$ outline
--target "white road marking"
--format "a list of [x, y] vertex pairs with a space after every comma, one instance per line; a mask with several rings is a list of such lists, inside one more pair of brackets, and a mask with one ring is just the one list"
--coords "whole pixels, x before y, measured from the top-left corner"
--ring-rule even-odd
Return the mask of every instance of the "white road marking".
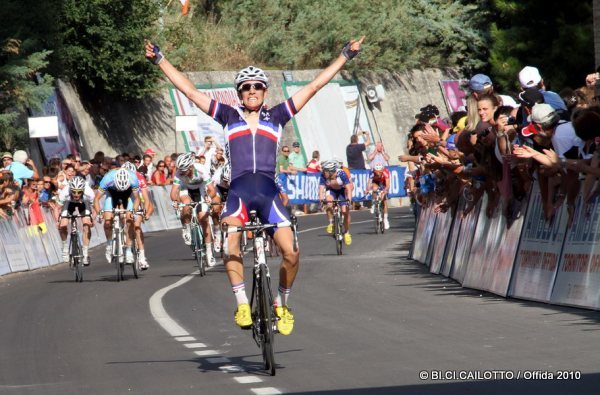
[[271, 387], [266, 387], [262, 388], [252, 388], [251, 391], [256, 394], [259, 395], [269, 395], [282, 394], [282, 392], [275, 388]]
[[225, 373], [237, 373], [242, 372], [244, 371], [242, 367], [237, 365], [225, 365], [218, 368]]
[[263, 380], [260, 378], [256, 376], [242, 376], [240, 377], [234, 377], [234, 380], [241, 384], [246, 384], [262, 382]]
[[195, 272], [181, 279], [175, 283], [159, 290], [153, 294], [149, 301], [150, 309], [152, 315], [155, 321], [157, 321], [165, 331], [174, 337], [188, 336], [191, 334], [183, 328], [174, 320], [168, 315], [162, 304], [162, 299], [167, 292], [184, 284], [195, 278]]
[[180, 336], [182, 337], [177, 337], [174, 339], [180, 342], [192, 341], [196, 341], [196, 339], [192, 336]]
[[206, 344], [202, 343], [187, 343], [183, 345], [187, 348], [203, 348], [207, 347]]
[[217, 350], [203, 350], [201, 351], [194, 351], [194, 355], [195, 354], [199, 356], [204, 356], [219, 355], [221, 351]]

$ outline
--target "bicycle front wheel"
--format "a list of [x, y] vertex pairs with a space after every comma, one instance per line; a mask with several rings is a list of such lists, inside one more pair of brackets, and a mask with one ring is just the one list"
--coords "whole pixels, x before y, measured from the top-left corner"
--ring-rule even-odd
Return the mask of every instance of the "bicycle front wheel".
[[81, 254], [81, 249], [78, 241], [71, 237], [71, 260], [74, 268], [75, 276], [75, 282], [83, 282], [83, 264]]
[[198, 226], [194, 226], [192, 233], [192, 240], [194, 248], [194, 253], [196, 261], [196, 264], [198, 268], [200, 276], [204, 276], [206, 267], [205, 262], [205, 252], [203, 246], [203, 239], [202, 234]]
[[259, 310], [259, 325], [261, 334], [261, 346], [264, 365], [264, 369], [271, 374], [270, 375], [274, 376], [276, 371], [274, 357], [273, 342], [274, 344], [274, 330], [275, 318], [273, 310], [273, 303], [265, 268], [261, 266], [259, 284], [257, 293]]
[[132, 244], [132, 253], [134, 258], [134, 262], [132, 263], [132, 267], [134, 278], [137, 279], [139, 278], [138, 273], [139, 253], [138, 249], [137, 248], [137, 241], [134, 240]]
[[122, 261], [123, 257], [123, 247], [121, 243], [121, 238], [119, 234], [114, 236], [113, 247], [113, 253], [112, 255], [113, 263], [115, 266], [117, 274], [117, 282], [123, 281], [123, 265]]
[[339, 214], [334, 214], [334, 234], [336, 245], [336, 249], [337, 255], [342, 255], [343, 235], [342, 226]]

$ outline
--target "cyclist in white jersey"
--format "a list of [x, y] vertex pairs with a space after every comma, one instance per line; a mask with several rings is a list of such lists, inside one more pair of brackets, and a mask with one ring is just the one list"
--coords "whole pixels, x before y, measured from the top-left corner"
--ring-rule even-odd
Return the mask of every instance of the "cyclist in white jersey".
[[[196, 163], [194, 153], [180, 154], [176, 161], [176, 166], [177, 170], [174, 179], [170, 195], [174, 207], [177, 207], [178, 203], [187, 204], [193, 202], [202, 203], [196, 207], [196, 212], [197, 218], [202, 227], [205, 240], [207, 257], [209, 266], [213, 266], [216, 264], [215, 259], [212, 253], [212, 236], [209, 230], [208, 211], [208, 207], [205, 202], [205, 193], [206, 183], [209, 178], [209, 171], [207, 166]], [[182, 236], [186, 245], [191, 245], [191, 207], [187, 206], [182, 208], [181, 216], [182, 230]]]
[[[171, 83], [201, 110], [221, 124], [224, 128], [231, 168], [231, 183], [227, 203], [220, 221], [231, 226], [239, 226], [247, 221], [249, 210], [255, 210], [261, 222], [289, 223], [289, 215], [282, 204], [274, 179], [277, 152], [282, 135], [283, 126], [322, 88], [343, 68], [346, 63], [357, 55], [365, 36], [356, 41], [352, 40], [344, 45], [339, 56], [312, 81], [305, 85], [284, 102], [271, 108], [265, 105], [269, 79], [262, 69], [252, 66], [239, 71], [234, 82], [242, 106], [235, 108], [211, 99], [208, 95], [197, 89], [193, 82], [171, 64], [154, 44], [146, 42], [146, 57], [164, 73]], [[283, 253], [280, 269], [278, 293], [275, 299], [278, 330], [280, 334], [288, 335], [293, 331], [294, 317], [288, 305], [288, 300], [299, 266], [299, 251], [294, 251], [292, 230], [288, 227], [281, 227], [269, 232]], [[240, 233], [228, 234], [229, 253], [225, 260], [226, 271], [238, 305], [233, 319], [239, 327], [246, 328], [253, 324], [243, 277], [243, 263], [240, 253]]]

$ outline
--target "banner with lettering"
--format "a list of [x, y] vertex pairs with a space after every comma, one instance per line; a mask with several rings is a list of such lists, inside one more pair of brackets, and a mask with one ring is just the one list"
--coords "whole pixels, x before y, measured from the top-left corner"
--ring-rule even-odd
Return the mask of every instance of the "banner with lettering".
[[[290, 204], [318, 203], [319, 199], [319, 187], [320, 173], [299, 173], [294, 175], [282, 174], [278, 175], [280, 184], [288, 195]], [[363, 201], [372, 199], [370, 195], [366, 196], [366, 191], [369, 186], [369, 170], [351, 170], [351, 176], [354, 186], [352, 199], [355, 201]], [[390, 172], [391, 177], [390, 182], [390, 189], [388, 197], [405, 197], [406, 193], [404, 181], [404, 175], [406, 168], [399, 166], [392, 166], [387, 167]]]
[[509, 295], [514, 297], [545, 302], [549, 302], [557, 271], [559, 259], [565, 238], [567, 221], [567, 211], [564, 205], [555, 215], [553, 221], [545, 221], [541, 194], [537, 182], [534, 182], [528, 210], [523, 229], [510, 288]]
[[563, 249], [559, 268], [551, 298], [551, 303], [570, 305], [600, 309], [600, 197], [586, 205], [583, 201], [580, 194], [576, 203], [573, 225], [568, 231]]

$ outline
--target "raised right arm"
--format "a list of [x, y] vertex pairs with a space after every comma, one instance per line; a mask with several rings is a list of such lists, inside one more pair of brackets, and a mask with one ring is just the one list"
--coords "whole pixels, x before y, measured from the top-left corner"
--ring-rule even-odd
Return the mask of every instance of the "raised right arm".
[[157, 46], [146, 40], [145, 49], [146, 57], [154, 64], [156, 59], [161, 59], [157, 62], [161, 70], [176, 88], [180, 91], [198, 107], [204, 112], [208, 113], [211, 100], [209, 96], [197, 90], [193, 83], [182, 73], [175, 68], [161, 53]]

